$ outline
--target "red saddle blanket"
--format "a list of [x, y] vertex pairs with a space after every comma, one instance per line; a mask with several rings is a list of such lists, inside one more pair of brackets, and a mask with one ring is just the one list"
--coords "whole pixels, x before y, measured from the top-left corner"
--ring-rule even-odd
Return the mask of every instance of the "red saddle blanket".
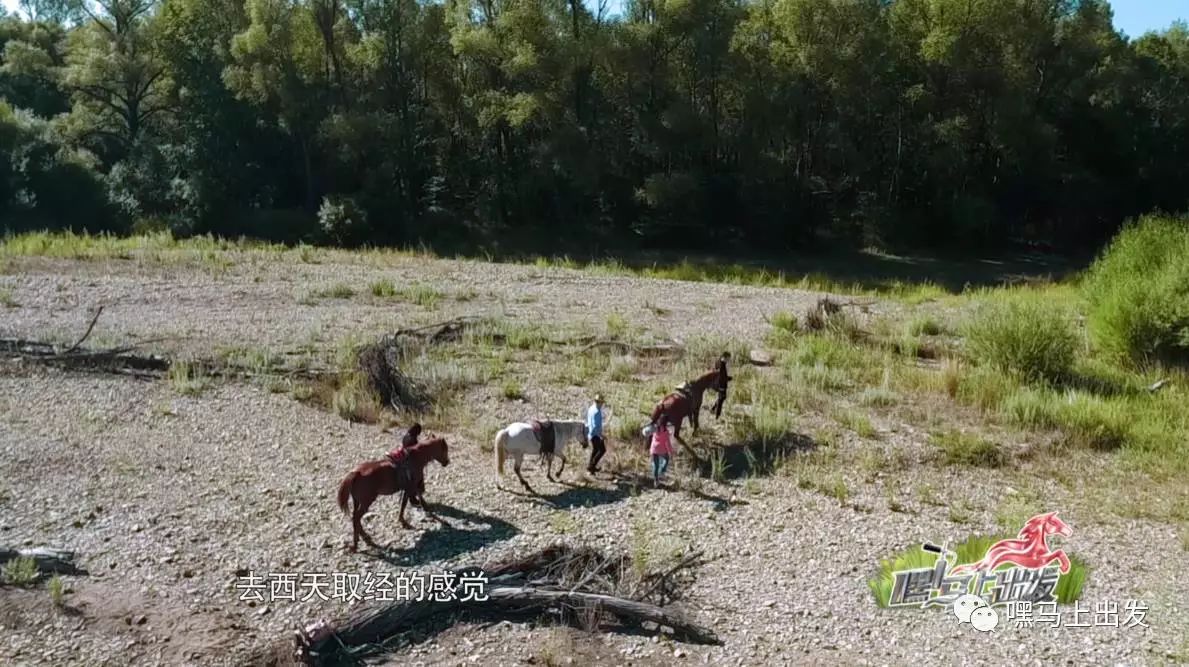
[[392, 450], [388, 454], [390, 461], [395, 465], [399, 465], [404, 462], [408, 455], [407, 450], [402, 446]]

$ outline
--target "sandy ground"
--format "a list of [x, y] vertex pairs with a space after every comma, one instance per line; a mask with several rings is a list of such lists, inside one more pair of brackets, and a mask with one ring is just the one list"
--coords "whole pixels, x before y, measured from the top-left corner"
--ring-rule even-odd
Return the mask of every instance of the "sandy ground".
[[[1078, 509], [1077, 490], [1040, 479], [1035, 485], [1075, 530], [1064, 543], [1092, 566], [1083, 607], [1145, 599], [1147, 627], [1013, 628], [980, 634], [941, 610], [880, 610], [865, 584], [881, 558], [920, 540], [942, 541], [995, 530], [995, 509], [1014, 492], [992, 473], [922, 465], [872, 475], [843, 469], [852, 494], [845, 504], [781, 476], [681, 485], [680, 490], [640, 489], [629, 481], [579, 476], [578, 466], [567, 467], [567, 485], [549, 484], [531, 461], [525, 471], [543, 497], [538, 500], [495, 488], [490, 453], [446, 424], [431, 424], [451, 441], [453, 465], [429, 469], [428, 495], [451, 524], [439, 527], [411, 509], [415, 530], [402, 531], [395, 520], [399, 502], [380, 500], [367, 523], [388, 554], [345, 552], [348, 525], [334, 505], [333, 491], [349, 467], [391, 448], [393, 438], [375, 426], [353, 424], [255, 385], [227, 383], [196, 396], [180, 396], [165, 382], [32, 370], [8, 364], [0, 375], [0, 545], [51, 545], [76, 549], [89, 576], [68, 578], [64, 608], [54, 608], [45, 589], [0, 588], [0, 662], [17, 665], [232, 664], [241, 653], [286, 635], [295, 623], [345, 612], [341, 600], [242, 602], [237, 573], [433, 572], [449, 566], [478, 563], [561, 541], [620, 551], [697, 548], [713, 560], [697, 573], [679, 608], [721, 634], [723, 646], [695, 646], [648, 634], [588, 633], [539, 623], [465, 624], [439, 632], [416, 632], [380, 665], [627, 664], [987, 664], [1170, 665], [1189, 659], [1186, 583], [1168, 573], [1185, 571], [1189, 560], [1174, 527], [1151, 521], [1114, 519]], [[36, 260], [22, 263], [0, 279], [16, 306], [0, 309], [0, 335], [71, 340], [85, 326], [92, 304], [106, 306], [93, 339], [111, 342], [168, 337], [154, 346], [164, 352], [202, 354], [226, 346], [299, 347], [472, 313], [599, 328], [613, 311], [659, 337], [707, 335], [759, 341], [776, 310], [802, 311], [818, 295], [782, 290], [594, 276], [566, 270], [410, 259], [389, 268], [354, 265], [238, 266], [217, 274], [186, 267]], [[529, 393], [529, 405], [497, 400], [498, 388], [477, 389], [474, 399], [499, 420], [512, 421], [526, 412], [579, 415], [586, 393], [575, 387]], [[368, 295], [367, 284], [380, 278], [432, 286], [447, 295], [434, 309]], [[884, 447], [922, 456], [927, 435], [914, 426], [872, 414]], [[356, 286], [352, 299], [304, 299], [309, 292], [338, 282]], [[849, 432], [835, 446], [853, 452], [877, 446]], [[961, 499], [970, 510], [966, 524], [952, 521], [949, 499]], [[935, 490], [941, 504], [925, 503], [910, 491], [926, 485]], [[903, 492], [895, 509], [889, 501], [889, 488]]]

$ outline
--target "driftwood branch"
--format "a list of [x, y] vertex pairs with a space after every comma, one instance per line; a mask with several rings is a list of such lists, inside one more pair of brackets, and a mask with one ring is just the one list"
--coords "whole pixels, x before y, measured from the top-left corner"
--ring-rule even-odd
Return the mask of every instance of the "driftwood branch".
[[83, 335], [72, 345], [64, 353], [70, 353], [76, 351], [85, 340], [90, 336], [97, 321], [103, 310], [103, 306], [99, 304], [90, 322]]
[[640, 346], [622, 341], [607, 339], [593, 341], [578, 350], [573, 355], [585, 353], [597, 348], [610, 347], [617, 348], [626, 353], [630, 352], [637, 356], [656, 356], [679, 355], [684, 354], [684, 348], [674, 344], [663, 344]]
[[490, 589], [488, 593], [490, 603], [496, 606], [522, 606], [528, 604], [546, 606], [561, 604], [572, 606], [595, 607], [613, 614], [623, 619], [638, 622], [650, 622], [672, 629], [676, 636], [701, 644], [719, 644], [720, 640], [713, 631], [690, 621], [678, 613], [650, 604], [610, 595], [569, 591], [559, 591], [545, 590], [529, 587], [498, 586]]
[[668, 579], [681, 570], [698, 565], [704, 564], [703, 558], [704, 552], [699, 551], [691, 554], [666, 571], [650, 575], [645, 578], [653, 581], [652, 585], [639, 597], [646, 599], [664, 585]]
[[482, 322], [484, 318], [477, 316], [464, 316], [428, 325], [416, 327], [400, 329], [384, 337], [381, 342], [395, 341], [403, 337], [412, 337], [421, 339], [428, 342], [437, 343], [452, 340], [458, 340], [465, 328]]
[[58, 351], [54, 345], [48, 343], [18, 339], [0, 339], [0, 352], [18, 361], [60, 366], [74, 370], [107, 372], [146, 377], [156, 377], [168, 370], [170, 363], [168, 359], [155, 355], [139, 355], [134, 353], [135, 347], [154, 341], [143, 341], [135, 345], [124, 346], [101, 350], [91, 350], [74, 345], [64, 351]]

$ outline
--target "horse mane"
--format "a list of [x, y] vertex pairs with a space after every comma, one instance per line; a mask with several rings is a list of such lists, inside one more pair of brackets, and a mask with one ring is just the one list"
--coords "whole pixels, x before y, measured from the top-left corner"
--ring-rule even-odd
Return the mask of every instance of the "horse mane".
[[433, 450], [447, 447], [445, 438], [441, 437], [437, 437], [419, 442], [406, 448], [409, 456], [421, 454], [431, 454]]
[[700, 386], [705, 384], [716, 378], [720, 374], [716, 369], [703, 374], [692, 381], [690, 384], [697, 386]]
[[408, 448], [412, 450], [426, 449], [431, 447], [444, 445], [446, 442], [445, 438], [441, 437], [437, 437], [422, 441]]
[[1044, 537], [1045, 533], [1044, 527], [1052, 517], [1051, 513], [1033, 517], [1026, 521], [1017, 536], [1024, 539], [1032, 539], [1038, 536]]

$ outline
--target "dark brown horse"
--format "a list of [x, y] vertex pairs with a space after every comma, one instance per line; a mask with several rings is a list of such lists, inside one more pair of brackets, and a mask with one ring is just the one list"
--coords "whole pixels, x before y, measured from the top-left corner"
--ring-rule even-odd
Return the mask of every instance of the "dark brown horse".
[[683, 385], [683, 389], [679, 389], [663, 398], [655, 407], [651, 416], [651, 425], [655, 427], [661, 415], [665, 415], [669, 423], [674, 425], [674, 437], [684, 444], [680, 436], [680, 431], [683, 419], [688, 418], [695, 434], [700, 426], [699, 416], [705, 391], [716, 384], [719, 376], [718, 370], [713, 370]]
[[348, 497], [354, 501], [354, 510], [350, 515], [352, 519], [353, 535], [352, 552], [356, 551], [360, 535], [369, 546], [377, 546], [362, 527], [362, 518], [378, 496], [403, 492], [399, 516], [402, 527], [409, 529], [413, 528], [404, 517], [406, 504], [412, 499], [431, 519], [442, 521], [431, 512], [424, 500], [424, 469], [431, 460], [437, 460], [443, 467], [449, 464], [447, 442], [442, 438], [435, 438], [403, 449], [405, 453], [399, 465], [393, 462], [390, 458], [362, 463], [344, 478], [339, 487], [337, 498], [338, 505], [344, 514], [348, 514]]

